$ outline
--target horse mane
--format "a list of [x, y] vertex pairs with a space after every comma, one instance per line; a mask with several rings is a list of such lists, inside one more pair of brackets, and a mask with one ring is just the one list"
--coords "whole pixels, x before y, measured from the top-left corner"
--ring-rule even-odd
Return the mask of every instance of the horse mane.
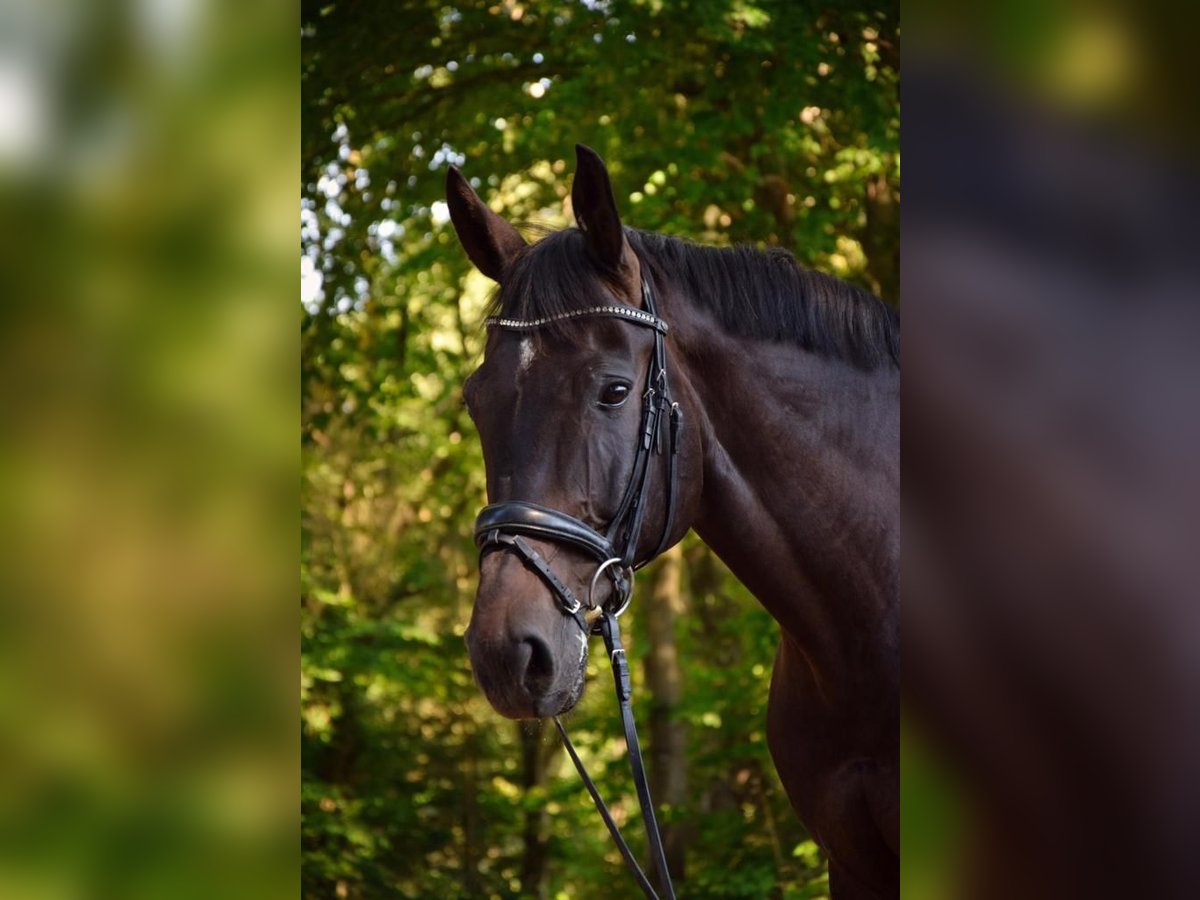
[[[789, 342], [818, 355], [843, 360], [867, 372], [886, 364], [899, 368], [899, 317], [897, 311], [866, 291], [824, 274], [803, 268], [790, 252], [777, 247], [764, 250], [745, 245], [723, 248], [701, 245], [679, 238], [626, 228], [627, 239], [657, 284], [679, 282], [686, 295], [710, 314], [730, 333], [777, 342]], [[602, 275], [587, 256], [581, 231], [570, 229], [551, 233], [527, 248], [516, 258], [492, 302], [489, 314], [528, 320], [612, 302], [602, 289]], [[563, 320], [546, 329], [567, 338], [581, 326], [580, 320]]]

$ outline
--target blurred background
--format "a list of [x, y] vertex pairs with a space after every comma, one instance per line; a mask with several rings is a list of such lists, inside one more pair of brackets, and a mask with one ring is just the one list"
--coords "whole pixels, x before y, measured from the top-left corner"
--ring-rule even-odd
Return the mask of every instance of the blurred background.
[[1190, 89], [1195, 13], [1184, 6], [1080, 0], [1070, 3], [905, 4], [904, 147], [907, 161], [903, 248], [905, 331], [903, 390], [904, 563], [903, 888], [913, 897], [1193, 897], [1200, 894], [1200, 766], [1200, 593], [1197, 589], [1200, 492], [1200, 385], [1197, 198], [1197, 105]]
[[[552, 729], [506, 721], [492, 711], [471, 679], [463, 641], [478, 571], [470, 524], [485, 500], [481, 450], [461, 399], [461, 381], [482, 361], [482, 313], [493, 285], [470, 267], [448, 220], [443, 191], [447, 167], [457, 164], [491, 206], [527, 229], [527, 236], [575, 224], [567, 206], [577, 141], [606, 158], [625, 223], [709, 243], [786, 247], [805, 263], [897, 300], [899, 236], [899, 26], [894, 5], [809, 2], [484, 2], [476, 3], [303, 4], [302, 39], [302, 835], [303, 894], [310, 897], [630, 897], [637, 891]], [[772, 621], [703, 546], [690, 538], [643, 574], [627, 623], [641, 726], [681, 897], [826, 897], [825, 862], [786, 802], [765, 746], [765, 706], [777, 631]], [[639, 854], [645, 845], [606, 671], [592, 665], [590, 691], [568, 723], [584, 757]]]
[[296, 14], [283, 3], [236, 4], [186, 0], [12, 0], [0, 6], [0, 371], [6, 418], [0, 442], [0, 897], [258, 898], [295, 895], [295, 668], [294, 605], [296, 430], [295, 170], [299, 137]]

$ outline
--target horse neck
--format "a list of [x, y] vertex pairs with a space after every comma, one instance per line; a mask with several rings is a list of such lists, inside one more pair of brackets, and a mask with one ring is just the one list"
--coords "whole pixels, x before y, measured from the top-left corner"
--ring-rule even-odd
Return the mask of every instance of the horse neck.
[[703, 485], [695, 529], [803, 649], [813, 667], [831, 670], [862, 654], [864, 641], [882, 641], [870, 654], [891, 647], [898, 600], [899, 538], [899, 374], [891, 365], [869, 373], [801, 350], [796, 346], [729, 335], [708, 322], [681, 327], [680, 344], [689, 348], [684, 365], [688, 404], [702, 436]]

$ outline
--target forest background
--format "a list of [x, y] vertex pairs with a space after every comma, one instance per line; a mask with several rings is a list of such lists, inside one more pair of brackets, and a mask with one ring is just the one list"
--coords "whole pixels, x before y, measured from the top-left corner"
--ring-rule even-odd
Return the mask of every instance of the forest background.
[[[473, 684], [462, 640], [477, 574], [470, 520], [485, 500], [481, 452], [459, 388], [480, 359], [489, 282], [471, 268], [448, 223], [443, 197], [446, 168], [456, 163], [494, 208], [530, 229], [567, 227], [575, 142], [587, 143], [606, 158], [626, 224], [710, 243], [785, 247], [808, 265], [898, 300], [899, 212], [899, 19], [895, 7], [848, 3], [624, 0], [528, 3], [302, 3], [301, 318], [302, 350], [302, 890], [305, 897], [603, 897], [626, 892], [620, 860], [555, 737], [542, 727], [500, 719]], [[647, 570], [627, 626], [644, 733], [672, 861], [684, 897], [820, 897], [827, 892], [823, 858], [786, 803], [764, 743], [764, 714], [777, 628], [694, 535]], [[621, 821], [631, 820], [635, 849], [645, 846], [604, 680], [599, 681], [571, 718], [572, 734]]]

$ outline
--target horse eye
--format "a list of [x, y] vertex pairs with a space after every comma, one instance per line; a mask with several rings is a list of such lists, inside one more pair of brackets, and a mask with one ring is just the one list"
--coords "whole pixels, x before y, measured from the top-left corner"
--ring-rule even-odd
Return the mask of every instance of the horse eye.
[[603, 390], [599, 399], [599, 403], [604, 406], [611, 407], [619, 407], [626, 401], [629, 395], [630, 391], [629, 385], [621, 382], [614, 382], [607, 385]]

